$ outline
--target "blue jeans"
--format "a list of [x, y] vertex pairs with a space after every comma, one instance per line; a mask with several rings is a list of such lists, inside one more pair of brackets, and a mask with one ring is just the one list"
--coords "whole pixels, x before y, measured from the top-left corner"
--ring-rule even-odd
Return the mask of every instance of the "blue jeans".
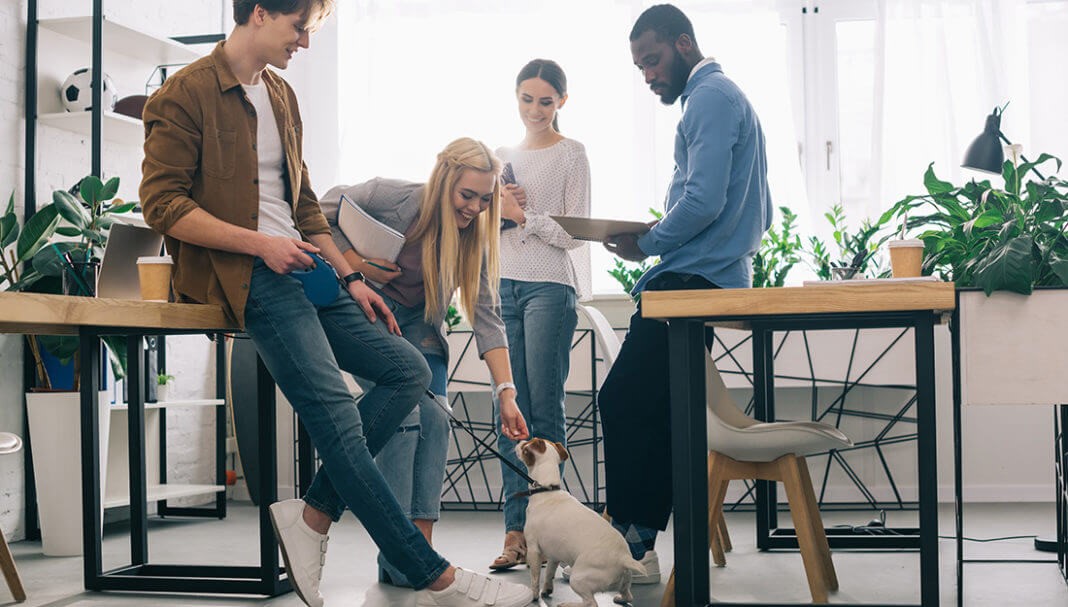
[[[273, 272], [259, 258], [254, 261], [245, 313], [246, 330], [270, 373], [304, 424], [323, 462], [304, 500], [337, 521], [347, 506], [356, 515], [380, 549], [418, 588], [425, 588], [450, 566], [429, 544], [403, 511], [372, 458], [395, 433], [396, 428], [417, 403], [432, 379], [422, 355], [402, 338], [389, 334], [381, 320], [372, 324], [345, 291], [331, 304], [318, 309], [304, 296], [299, 280]], [[356, 404], [340, 373], [340, 369], [373, 380], [377, 385]]]
[[[575, 290], [570, 286], [548, 282], [531, 282], [502, 279], [500, 289], [502, 317], [506, 324], [510, 360], [517, 391], [517, 403], [527, 423], [530, 436], [566, 444], [565, 397], [564, 386], [569, 372], [570, 350], [577, 321]], [[506, 531], [522, 531], [525, 525], [527, 498], [512, 498], [515, 493], [526, 489], [526, 481], [502, 463], [502, 473], [504, 489], [504, 514]], [[498, 434], [498, 450], [521, 469], [526, 469], [514, 454], [515, 441]], [[499, 406], [495, 401], [494, 414], [496, 427], [501, 428]]]

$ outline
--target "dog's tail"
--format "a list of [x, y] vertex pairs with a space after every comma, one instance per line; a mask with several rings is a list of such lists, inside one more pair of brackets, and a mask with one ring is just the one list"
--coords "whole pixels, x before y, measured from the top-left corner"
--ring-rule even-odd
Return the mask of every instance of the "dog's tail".
[[644, 576], [647, 573], [645, 567], [638, 561], [632, 558], [627, 558], [623, 564], [625, 569], [632, 573], [632, 574]]

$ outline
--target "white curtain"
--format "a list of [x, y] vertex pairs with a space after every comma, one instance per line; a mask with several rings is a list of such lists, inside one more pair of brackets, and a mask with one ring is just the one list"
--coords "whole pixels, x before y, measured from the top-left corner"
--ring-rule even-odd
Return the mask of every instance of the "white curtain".
[[[986, 116], [996, 107], [1008, 105], [1000, 127], [1007, 137], [1029, 149], [1031, 111], [1026, 30], [1026, 2], [1022, 0], [880, 0], [876, 39], [876, 76], [873, 136], [873, 208], [867, 211], [873, 217], [907, 194], [923, 193], [923, 172], [932, 160], [938, 177], [956, 183], [986, 176], [960, 167], [966, 147], [983, 131]], [[1000, 180], [994, 176], [993, 183], [1000, 185]]]
[[[649, 3], [635, 0], [550, 0], [520, 3], [485, 0], [350, 0], [339, 5], [340, 174], [342, 181], [353, 182], [379, 176], [425, 180], [438, 151], [457, 136], [473, 136], [494, 148], [518, 143], [524, 135], [514, 99], [515, 75], [528, 60], [538, 57], [559, 61], [568, 76], [569, 99], [559, 116], [562, 133], [584, 143], [590, 160], [594, 216], [647, 220], [649, 207], [660, 209], [673, 166], [673, 139], [680, 108], [662, 106], [643, 82], [630, 57], [628, 36], [634, 20]], [[789, 204], [804, 216], [807, 204], [796, 151], [797, 138], [789, 95], [785, 35], [775, 8], [776, 1], [702, 0], [676, 3], [693, 21], [701, 50], [721, 61], [726, 74], [740, 84], [756, 108], [767, 134], [771, 188], [776, 205]], [[623, 292], [606, 272], [613, 262], [601, 246], [593, 246], [594, 293]]]

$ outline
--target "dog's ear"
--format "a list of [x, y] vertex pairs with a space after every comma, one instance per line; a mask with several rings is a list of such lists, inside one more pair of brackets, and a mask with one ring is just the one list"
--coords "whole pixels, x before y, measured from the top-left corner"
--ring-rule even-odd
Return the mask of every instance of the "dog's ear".
[[561, 443], [557, 442], [552, 443], [556, 450], [559, 455], [560, 461], [563, 462], [569, 459], [569, 454], [565, 447]]

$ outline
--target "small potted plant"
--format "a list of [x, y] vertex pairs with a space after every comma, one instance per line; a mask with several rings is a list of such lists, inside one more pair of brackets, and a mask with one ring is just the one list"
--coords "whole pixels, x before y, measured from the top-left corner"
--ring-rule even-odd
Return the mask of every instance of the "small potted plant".
[[173, 380], [175, 379], [173, 375], [163, 373], [157, 374], [156, 398], [157, 402], [164, 402], [169, 400], [169, 393]]

